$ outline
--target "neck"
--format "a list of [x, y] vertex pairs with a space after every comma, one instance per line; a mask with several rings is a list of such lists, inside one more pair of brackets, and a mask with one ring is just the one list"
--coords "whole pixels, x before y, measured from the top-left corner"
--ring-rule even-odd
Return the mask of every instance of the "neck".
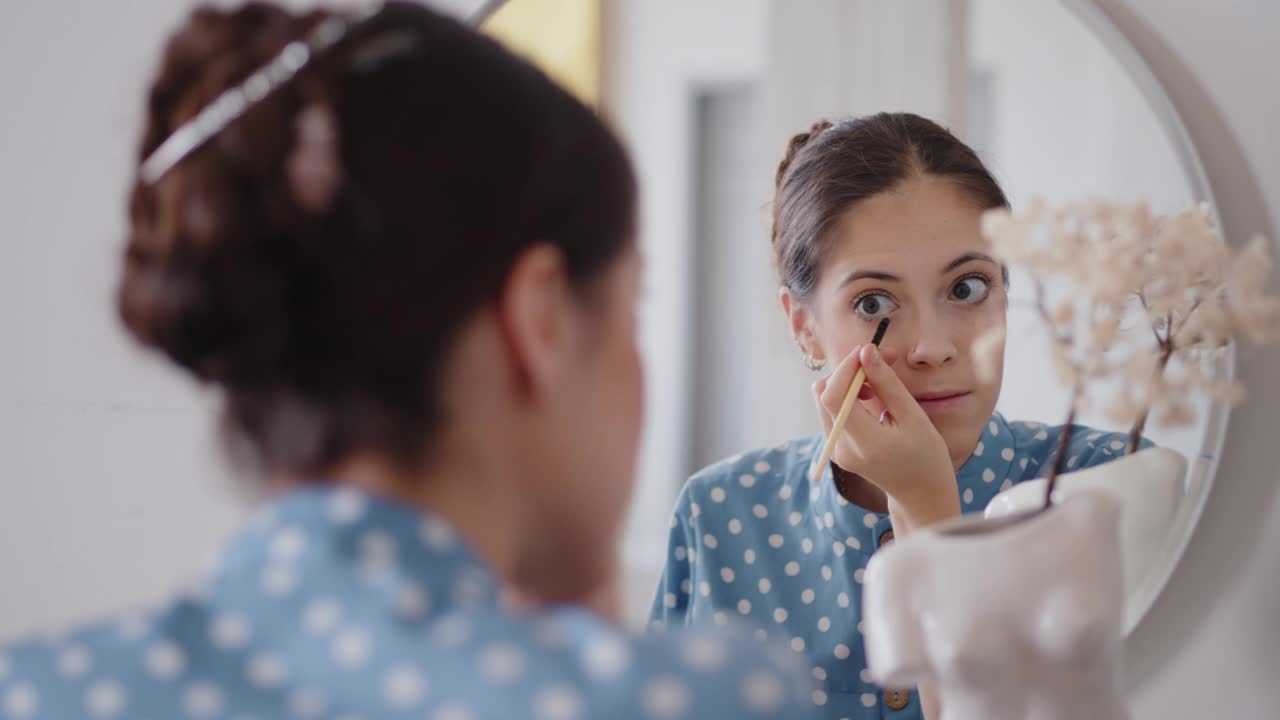
[[492, 454], [454, 450], [433, 452], [432, 460], [417, 470], [402, 469], [378, 457], [363, 455], [351, 458], [339, 464], [330, 475], [336, 482], [432, 513], [447, 522], [499, 578], [505, 580], [511, 577], [520, 544], [517, 504], [509, 487], [500, 487], [500, 479], [516, 476], [512, 469]]

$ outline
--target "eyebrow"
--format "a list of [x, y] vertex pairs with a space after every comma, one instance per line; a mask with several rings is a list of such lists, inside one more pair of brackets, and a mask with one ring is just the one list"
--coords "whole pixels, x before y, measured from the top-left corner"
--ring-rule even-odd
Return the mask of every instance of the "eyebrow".
[[[859, 280], [868, 279], [889, 282], [902, 282], [900, 277], [886, 272], [871, 270], [860, 270], [848, 274], [841, 281], [838, 287], [843, 287]], [[997, 264], [994, 258], [986, 254], [974, 252], [961, 255], [946, 265], [939, 274], [947, 274], [968, 263], [976, 261], [984, 261]]]
[[946, 274], [970, 262], [977, 261], [985, 261], [994, 264], [998, 264], [993, 257], [983, 253], [977, 253], [975, 252], [962, 255], [951, 262], [943, 269], [941, 274]]

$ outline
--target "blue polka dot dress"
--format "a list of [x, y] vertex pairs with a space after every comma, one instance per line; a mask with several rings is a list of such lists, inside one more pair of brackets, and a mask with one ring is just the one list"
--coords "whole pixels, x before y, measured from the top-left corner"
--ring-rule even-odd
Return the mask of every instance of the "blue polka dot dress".
[[496, 579], [444, 522], [410, 509], [348, 490], [314, 487], [292, 491], [267, 506], [230, 544], [215, 571], [191, 592], [160, 609], [128, 619], [0, 649], [0, 717], [5, 720], [107, 718], [150, 720], [263, 720], [268, 718], [466, 720], [531, 718], [537, 720], [814, 717], [813, 683], [787, 650], [771, 652], [754, 639], [702, 632], [632, 636], [572, 608], [516, 614], [501, 607]]
[[[854, 720], [921, 718], [920, 704], [914, 689], [880, 689], [869, 680], [864, 652], [861, 585], [868, 560], [879, 547], [893, 539], [889, 516], [853, 505], [835, 490], [830, 467], [816, 484], [809, 479], [822, 450], [822, 438], [815, 436], [734, 457], [709, 467], [693, 476], [681, 491], [672, 519], [666, 565], [650, 616], [652, 627], [724, 625], [744, 618], [760, 626], [754, 633], [761, 638], [785, 643], [808, 664], [819, 686], [812, 699], [824, 717]], [[999, 491], [1045, 473], [1063, 429], [1025, 422], [1010, 422], [995, 413], [973, 454], [957, 474], [963, 512], [980, 512]], [[1126, 437], [1076, 426], [1068, 451], [1067, 467], [1077, 470], [1123, 456]]]

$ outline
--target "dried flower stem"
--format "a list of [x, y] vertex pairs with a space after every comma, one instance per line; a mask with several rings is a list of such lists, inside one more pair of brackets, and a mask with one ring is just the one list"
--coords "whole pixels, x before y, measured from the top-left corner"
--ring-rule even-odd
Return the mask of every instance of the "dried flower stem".
[[1081, 388], [1078, 383], [1073, 388], [1071, 405], [1065, 425], [1059, 436], [1057, 445], [1046, 483], [1045, 499], [1041, 510], [1049, 510], [1052, 506], [1052, 499], [1058, 476], [1063, 473], [1065, 469], [1067, 450], [1073, 435], [1076, 420], [1077, 404], [1080, 394]]
[[[1131, 429], [1125, 455], [1130, 454], [1136, 451], [1140, 442], [1151, 410], [1150, 403], [1146, 403], [1143, 407]], [[1161, 350], [1157, 364], [1147, 387], [1153, 387], [1158, 383], [1175, 351], [1174, 344], [1171, 340], [1161, 343]]]
[[[1052, 498], [1058, 476], [1065, 470], [1066, 454], [1073, 432], [1078, 408], [1083, 392], [1081, 369], [1073, 357], [1071, 361], [1074, 376], [1067, 420], [1064, 428], [1059, 437], [1055, 457], [1050, 467], [1042, 510], [1049, 510], [1052, 506]], [[1043, 282], [1038, 277], [1035, 281], [1037, 309], [1054, 342], [1058, 344], [1064, 353], [1069, 357], [1073, 342], [1072, 336], [1064, 331], [1058, 330], [1049, 311]], [[1090, 315], [1095, 311], [1091, 304]]]
[[[1153, 324], [1152, 328], [1159, 350], [1156, 366], [1147, 384], [1147, 388], [1154, 388], [1158, 386], [1173, 356], [1181, 349], [1176, 342], [1181, 330], [1200, 307], [1203, 299], [1198, 297], [1194, 300], [1180, 320], [1175, 329], [1172, 311], [1165, 318], [1163, 336], [1158, 327]], [[1131, 454], [1137, 451], [1151, 411], [1151, 404], [1148, 400], [1144, 405], [1131, 428], [1125, 454]], [[1145, 297], [1139, 292], [1139, 297], [1145, 310], [1148, 306]]]

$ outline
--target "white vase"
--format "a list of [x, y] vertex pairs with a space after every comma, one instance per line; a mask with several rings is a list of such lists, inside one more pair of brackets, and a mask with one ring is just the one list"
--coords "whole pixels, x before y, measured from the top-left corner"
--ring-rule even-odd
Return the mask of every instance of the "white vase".
[[[1186, 457], [1168, 448], [1148, 448], [1107, 463], [1059, 476], [1055, 487], [1054, 502], [1060, 502], [1078, 492], [1089, 489], [1104, 490], [1120, 500], [1119, 547], [1122, 562], [1125, 605], [1124, 628], [1126, 634], [1132, 629], [1153, 600], [1167, 574], [1164, 561], [1169, 533], [1174, 525], [1185, 494]], [[1043, 505], [1046, 481], [1042, 478], [1021, 483], [997, 495], [986, 507], [985, 516], [989, 518], [1002, 517], [1036, 509]]]
[[869, 669], [874, 681], [889, 688], [929, 682], [938, 694], [943, 720], [1123, 720], [1128, 718], [1120, 676], [1122, 640], [1122, 574], [1117, 549], [1120, 505], [1112, 495], [1082, 489], [1048, 511], [989, 518], [970, 516], [911, 534], [877, 552], [870, 561], [864, 583], [864, 611]]

